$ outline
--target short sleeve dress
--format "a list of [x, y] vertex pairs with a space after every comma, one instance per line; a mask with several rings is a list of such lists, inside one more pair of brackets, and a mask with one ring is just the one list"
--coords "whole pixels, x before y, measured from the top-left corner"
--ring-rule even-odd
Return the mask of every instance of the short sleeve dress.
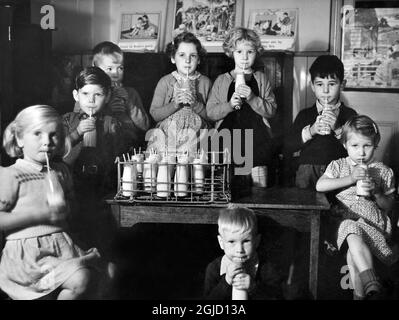
[[[392, 231], [391, 221], [387, 213], [379, 208], [376, 202], [370, 198], [357, 196], [356, 191], [356, 185], [339, 191], [336, 195], [339, 204], [333, 209], [342, 216], [342, 222], [339, 224], [337, 242], [338, 247], [340, 250], [346, 238], [350, 234], [356, 234], [362, 237], [370, 249], [373, 255], [386, 265], [391, 265], [397, 260], [398, 256], [392, 249], [390, 242]], [[386, 195], [392, 194], [395, 190], [394, 183], [394, 175], [392, 170], [381, 162], [373, 162], [368, 165], [369, 173], [373, 179], [377, 188], [381, 188], [382, 192]], [[348, 157], [335, 160], [330, 163], [325, 171], [325, 175], [330, 178], [339, 178], [347, 176], [352, 173], [355, 163]]]

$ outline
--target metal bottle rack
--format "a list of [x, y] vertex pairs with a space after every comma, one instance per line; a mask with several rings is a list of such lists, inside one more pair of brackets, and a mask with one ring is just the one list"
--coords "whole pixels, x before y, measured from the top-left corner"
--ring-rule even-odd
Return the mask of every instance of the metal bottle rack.
[[[231, 165], [228, 150], [221, 152], [208, 152], [201, 162], [193, 163], [193, 159], [189, 160], [187, 164], [164, 162], [149, 164], [144, 161], [131, 160], [129, 156], [121, 160], [119, 156], [116, 159], [118, 182], [117, 192], [114, 198], [116, 201], [126, 203], [164, 203], [175, 204], [196, 205], [214, 203], [229, 203], [231, 200], [231, 180], [230, 169]], [[179, 166], [187, 166], [188, 172], [188, 177], [187, 182], [175, 182], [175, 172]], [[167, 174], [171, 177], [170, 182], [158, 182], [156, 173], [162, 166], [166, 166]], [[199, 182], [195, 178], [194, 169], [198, 164], [202, 166], [204, 174], [204, 179]], [[143, 170], [137, 170], [145, 165], [151, 165], [150, 177], [143, 178]], [[126, 166], [130, 166], [131, 174], [129, 173], [127, 177], [123, 175]], [[165, 196], [160, 198], [158, 190], [160, 185]], [[182, 189], [186, 190], [184, 192], [178, 191]], [[185, 197], [180, 195], [185, 193]]]

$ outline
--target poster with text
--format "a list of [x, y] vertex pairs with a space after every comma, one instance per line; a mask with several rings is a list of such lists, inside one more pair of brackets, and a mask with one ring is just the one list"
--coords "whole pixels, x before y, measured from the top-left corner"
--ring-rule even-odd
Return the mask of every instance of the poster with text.
[[297, 9], [259, 9], [257, 10], [251, 10], [248, 22], [248, 27], [256, 31], [259, 35], [263, 46], [265, 50], [284, 50], [295, 51], [295, 45], [297, 29]]
[[121, 14], [121, 24], [119, 38], [119, 45], [122, 50], [131, 51], [158, 51], [159, 35], [159, 30], [161, 17], [161, 13], [157, 12], [145, 13], [147, 12], [140, 12], [136, 13]]

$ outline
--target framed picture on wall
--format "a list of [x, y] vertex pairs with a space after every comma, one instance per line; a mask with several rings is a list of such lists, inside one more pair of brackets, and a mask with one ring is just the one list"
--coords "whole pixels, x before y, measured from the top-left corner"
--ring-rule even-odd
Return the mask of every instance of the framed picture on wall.
[[295, 51], [295, 44], [297, 31], [298, 9], [260, 9], [256, 10], [251, 10], [248, 21], [248, 28], [255, 30], [258, 34], [260, 36], [262, 44], [265, 50], [282, 50]]
[[173, 25], [172, 38], [182, 32], [187, 31], [194, 33], [208, 52], [223, 52], [222, 44], [229, 30], [241, 24], [241, 20], [243, 0], [225, 0], [221, 1], [209, 0], [175, 0], [174, 21]]
[[347, 81], [346, 90], [390, 90], [399, 91], [399, 1], [353, 1], [353, 3], [342, 7], [341, 14], [342, 14], [341, 57], [345, 67], [345, 77]]
[[158, 52], [161, 21], [161, 12], [137, 12], [135, 13], [125, 13], [121, 15], [121, 20], [119, 36], [119, 45], [123, 50], [130, 51], [151, 51]]

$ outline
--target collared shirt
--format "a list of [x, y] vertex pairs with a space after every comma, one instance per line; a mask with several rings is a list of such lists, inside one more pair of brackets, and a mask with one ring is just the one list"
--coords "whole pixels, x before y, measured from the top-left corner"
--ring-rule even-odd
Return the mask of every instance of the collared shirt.
[[44, 172], [47, 171], [47, 166], [43, 164], [41, 164], [34, 162], [21, 158], [16, 160], [16, 164], [19, 166], [26, 168], [32, 168], [40, 172]]

